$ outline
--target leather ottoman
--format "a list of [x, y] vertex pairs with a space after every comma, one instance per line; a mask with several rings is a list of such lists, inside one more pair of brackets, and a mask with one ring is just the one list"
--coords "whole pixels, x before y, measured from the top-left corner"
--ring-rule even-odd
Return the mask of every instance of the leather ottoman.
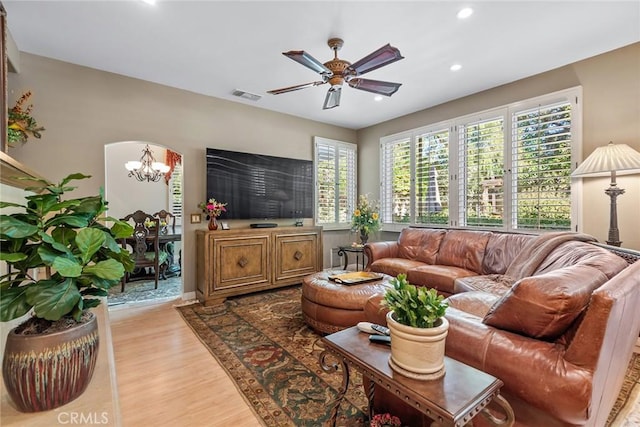
[[301, 304], [304, 318], [306, 323], [315, 330], [321, 333], [330, 334], [354, 326], [359, 322], [367, 320], [364, 309], [368, 299], [373, 295], [383, 292], [390, 286], [389, 281], [394, 277], [383, 274], [381, 280], [351, 285], [344, 285], [329, 280], [328, 276], [342, 273], [347, 271], [326, 270], [307, 276], [303, 279]]

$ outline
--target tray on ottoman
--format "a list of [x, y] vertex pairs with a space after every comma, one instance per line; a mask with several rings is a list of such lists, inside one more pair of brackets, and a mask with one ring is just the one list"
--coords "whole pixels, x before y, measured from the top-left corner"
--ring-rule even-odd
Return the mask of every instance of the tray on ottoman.
[[347, 285], [359, 284], [368, 282], [373, 281], [379, 280], [384, 276], [379, 273], [370, 272], [358, 271], [356, 272], [352, 272], [344, 273], [333, 275], [328, 276], [329, 280], [342, 284]]

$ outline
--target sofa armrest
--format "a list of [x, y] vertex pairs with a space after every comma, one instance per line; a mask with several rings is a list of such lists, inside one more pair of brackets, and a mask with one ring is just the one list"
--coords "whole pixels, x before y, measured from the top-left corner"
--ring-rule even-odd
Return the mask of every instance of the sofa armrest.
[[397, 258], [398, 250], [398, 245], [397, 241], [384, 241], [382, 242], [374, 242], [365, 244], [364, 248], [364, 252], [367, 258], [367, 265], [365, 269], [366, 271], [370, 271], [371, 263], [378, 259], [385, 258]]
[[564, 358], [564, 348], [553, 343], [526, 337], [492, 327], [483, 323], [480, 317], [457, 309], [449, 306], [446, 316], [450, 324], [446, 344], [446, 355], [495, 376], [504, 382], [505, 391], [522, 399], [534, 407], [570, 424], [584, 424], [589, 416], [592, 372], [568, 362]]
[[387, 326], [386, 317], [389, 310], [386, 308], [381, 306], [381, 302], [383, 298], [384, 294], [383, 293], [379, 293], [373, 295], [369, 297], [365, 304], [364, 308], [364, 312], [366, 321], [380, 325]]

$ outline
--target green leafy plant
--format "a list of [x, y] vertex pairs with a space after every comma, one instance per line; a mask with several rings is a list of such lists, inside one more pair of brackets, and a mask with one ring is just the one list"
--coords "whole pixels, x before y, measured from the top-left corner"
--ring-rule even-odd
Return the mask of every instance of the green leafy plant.
[[405, 274], [399, 274], [397, 278], [393, 278], [390, 282], [393, 287], [387, 290], [381, 303], [383, 307], [385, 307], [394, 312], [395, 320], [404, 325], [419, 328], [430, 328], [435, 326], [440, 318], [444, 316], [448, 305], [444, 300], [443, 296], [438, 294], [435, 289], [428, 289], [424, 287], [417, 287], [408, 282]]
[[16, 103], [14, 107], [10, 108], [7, 115], [8, 124], [7, 128], [8, 146], [13, 147], [15, 143], [24, 143], [28, 140], [29, 134], [36, 138], [41, 138], [41, 132], [46, 129], [38, 125], [35, 118], [31, 116], [31, 112], [33, 105], [24, 106], [24, 103], [27, 102], [31, 95], [30, 90], [22, 95]]
[[[118, 244], [117, 239], [131, 236], [134, 228], [129, 224], [114, 218], [102, 216], [108, 207], [101, 188], [99, 196], [94, 196], [63, 200], [63, 194], [76, 188], [67, 186], [70, 181], [83, 179], [91, 177], [77, 173], [66, 177], [58, 185], [43, 179], [38, 181], [39, 185], [25, 189], [37, 193], [25, 197], [26, 205], [0, 201], [0, 208], [10, 208], [17, 212], [0, 216], [0, 259], [8, 264], [8, 273], [0, 276], [0, 321], [8, 321], [26, 314], [33, 308], [35, 317], [55, 321], [69, 315], [79, 322], [83, 311], [100, 304], [99, 296], [107, 296], [107, 290], [120, 281], [126, 271], [133, 271], [134, 264], [128, 251]], [[113, 222], [109, 229], [103, 221]], [[43, 278], [39, 277], [42, 270], [46, 272]]]

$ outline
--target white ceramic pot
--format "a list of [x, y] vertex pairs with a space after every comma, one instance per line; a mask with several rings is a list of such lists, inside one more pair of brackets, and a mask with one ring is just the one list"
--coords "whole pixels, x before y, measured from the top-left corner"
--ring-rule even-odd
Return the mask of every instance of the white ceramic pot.
[[393, 317], [393, 312], [387, 312], [387, 324], [390, 330], [391, 342], [391, 352], [389, 363], [392, 369], [400, 374], [417, 379], [436, 379], [442, 377], [445, 372], [444, 362], [445, 342], [449, 326], [447, 319], [443, 317], [439, 325], [432, 328], [415, 328], [398, 323]]

